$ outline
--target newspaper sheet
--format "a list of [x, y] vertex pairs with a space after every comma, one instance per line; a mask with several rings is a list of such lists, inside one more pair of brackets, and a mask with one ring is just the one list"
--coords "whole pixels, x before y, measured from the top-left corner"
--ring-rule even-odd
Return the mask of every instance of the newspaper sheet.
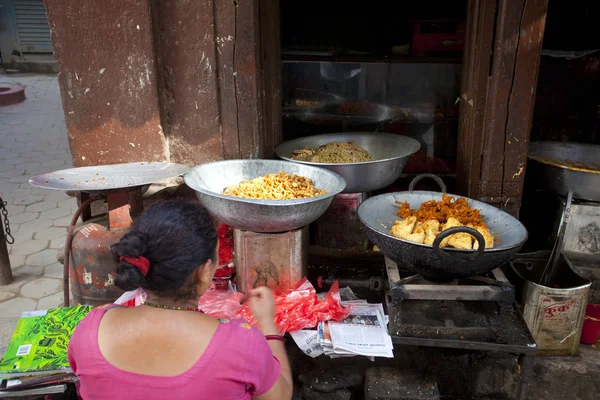
[[290, 334], [295, 342], [301, 350], [303, 352], [307, 355], [314, 358], [324, 354], [325, 351], [319, 342], [318, 334], [316, 330], [300, 330], [295, 332], [291, 332]]
[[[328, 332], [334, 354], [345, 354], [349, 353], [359, 355], [381, 357], [393, 358], [393, 344], [387, 330], [386, 320], [382, 304], [355, 304], [351, 315], [341, 322], [327, 322]], [[324, 329], [325, 340], [327, 338], [326, 334]]]
[[347, 357], [359, 355], [365, 356], [373, 360], [373, 357], [393, 357], [391, 339], [387, 331], [387, 323], [388, 319], [381, 304], [368, 304], [363, 300], [344, 302], [346, 304], [353, 304], [354, 309], [349, 317], [341, 322], [320, 322], [315, 330], [303, 330], [291, 333], [292, 338], [303, 352], [311, 357], [315, 357], [324, 354], [332, 358]]

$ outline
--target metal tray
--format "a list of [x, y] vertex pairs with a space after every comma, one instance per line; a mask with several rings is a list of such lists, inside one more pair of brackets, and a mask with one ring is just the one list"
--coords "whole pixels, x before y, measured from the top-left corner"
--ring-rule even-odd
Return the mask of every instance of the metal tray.
[[69, 191], [78, 191], [91, 193], [108, 191], [147, 185], [182, 175], [188, 171], [189, 167], [179, 164], [163, 162], [137, 162], [132, 163], [94, 166], [75, 168], [56, 171], [36, 176], [30, 179], [29, 183], [34, 186], [46, 189]]

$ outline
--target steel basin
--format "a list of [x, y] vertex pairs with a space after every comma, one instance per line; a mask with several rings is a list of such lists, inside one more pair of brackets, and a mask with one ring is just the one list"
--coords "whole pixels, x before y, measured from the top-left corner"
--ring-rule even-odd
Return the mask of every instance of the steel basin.
[[[282, 232], [298, 229], [315, 221], [327, 210], [335, 195], [343, 191], [345, 184], [344, 179], [338, 175], [325, 169], [277, 160], [228, 160], [209, 163], [194, 167], [184, 176], [185, 183], [196, 192], [197, 196], [212, 215], [222, 222], [235, 228], [257, 232]], [[222, 194], [223, 190], [228, 186], [279, 171], [298, 175], [311, 179], [316, 187], [327, 190], [327, 194], [311, 198], [292, 200], [260, 200], [240, 198]]]
[[[353, 193], [368, 192], [384, 188], [399, 178], [409, 157], [420, 149], [418, 141], [408, 137], [390, 134], [364, 133], [349, 133], [340, 133], [310, 136], [288, 141], [278, 146], [275, 150], [276, 155], [281, 158], [294, 163], [319, 167], [327, 169], [336, 173], [343, 177], [346, 182], [346, 187], [343, 193]], [[373, 156], [374, 161], [354, 163], [316, 163], [292, 160], [293, 151], [305, 148], [314, 148], [334, 141], [352, 141], [369, 152]]]
[[548, 189], [560, 195], [566, 196], [569, 191], [573, 191], [574, 198], [591, 201], [600, 201], [600, 145], [594, 145], [564, 142], [531, 142], [529, 148], [528, 158], [533, 161], [528, 167], [533, 175], [540, 178], [540, 182]]

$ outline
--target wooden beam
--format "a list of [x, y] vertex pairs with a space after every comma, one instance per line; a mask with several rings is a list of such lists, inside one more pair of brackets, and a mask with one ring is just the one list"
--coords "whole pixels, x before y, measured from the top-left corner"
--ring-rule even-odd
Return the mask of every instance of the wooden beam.
[[502, 196], [507, 202], [505, 209], [513, 214], [517, 214], [522, 196], [529, 140], [534, 110], [540, 59], [544, 34], [548, 0], [526, 0], [519, 29], [519, 35], [513, 84], [513, 89], [510, 94], [508, 105], [508, 112], [506, 128], [503, 189]]
[[458, 193], [487, 202], [505, 209], [515, 215], [519, 214], [528, 142], [530, 133], [539, 63], [548, 0], [499, 0], [495, 1], [469, 0], [466, 49], [463, 61], [463, 81], [461, 86], [457, 178]]

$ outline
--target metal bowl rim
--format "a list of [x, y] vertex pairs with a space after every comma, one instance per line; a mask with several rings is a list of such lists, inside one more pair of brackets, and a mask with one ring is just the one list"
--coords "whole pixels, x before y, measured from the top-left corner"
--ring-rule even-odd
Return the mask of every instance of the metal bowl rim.
[[404, 155], [388, 158], [361, 162], [339, 163], [320, 163], [296, 160], [288, 157], [285, 157], [279, 154], [279, 149], [284, 145], [290, 145], [288, 144], [307, 138], [305, 137], [291, 140], [278, 145], [275, 149], [275, 154], [282, 159], [290, 162], [313, 166], [323, 166], [327, 167], [344, 166], [348, 166], [374, 164], [398, 160], [405, 157], [409, 157], [419, 151], [421, 147], [420, 143], [416, 140], [410, 137], [406, 136], [384, 133], [349, 132], [347, 133], [338, 133], [309, 136], [311, 138], [325, 138], [329, 136], [336, 136], [344, 134], [350, 136], [367, 135], [371, 137], [390, 137], [397, 136], [402, 137], [408, 140], [408, 142], [412, 142], [417, 145], [416, 149], [414, 152]]
[[90, 189], [84, 188], [66, 188], [50, 187], [39, 183], [41, 177], [51, 174], [57, 174], [69, 171], [77, 170], [81, 171], [90, 170], [106, 167], [127, 167], [133, 165], [137, 165], [141, 164], [146, 165], [153, 165], [162, 164], [163, 167], [174, 166], [182, 167], [187, 171], [172, 175], [173, 177], [182, 176], [189, 172], [191, 168], [184, 164], [162, 161], [142, 161], [138, 162], [111, 164], [95, 165], [79, 167], [67, 168], [36, 175], [28, 179], [28, 183], [35, 187], [49, 190], [81, 192], [88, 193], [105, 193], [111, 191], [118, 191], [124, 189], [143, 186], [158, 182], [147, 181], [138, 185], [103, 189], [98, 189], [94, 188]]
[[[548, 168], [553, 168], [567, 170], [573, 173], [584, 174], [600, 174], [600, 170], [596, 170], [584, 168], [578, 168], [576, 169], [563, 164], [559, 164], [557, 159], [546, 158], [535, 154], [545, 146], [558, 146], [562, 145], [566, 147], [569, 146], [580, 148], [584, 147], [588, 149], [591, 148], [595, 148], [600, 154], [600, 145], [571, 142], [533, 141], [535, 142], [530, 142], [528, 149], [528, 159], [543, 165]], [[554, 163], [550, 162], [554, 160]]]
[[[371, 200], [381, 196], [386, 196], [401, 193], [431, 195], [437, 195], [446, 194], [450, 196], [461, 197], [465, 198], [470, 201], [476, 201], [467, 197], [453, 194], [429, 191], [414, 191], [410, 192], [406, 191], [407, 192], [393, 192], [381, 194], [367, 199], [359, 206], [357, 213], [361, 222], [362, 222], [364, 226], [373, 231], [388, 237], [404, 243], [429, 249], [433, 249], [433, 246], [425, 244], [408, 241], [397, 237], [387, 232], [383, 233], [369, 226], [363, 219], [360, 212], [360, 208]], [[528, 239], [528, 230], [523, 226], [525, 233], [524, 239], [520, 242], [508, 247], [498, 247], [490, 249], [485, 249], [483, 253], [489, 253], [507, 251], [521, 247]], [[450, 248], [451, 247], [443, 247], [444, 251], [469, 254], [474, 252], [474, 250]], [[522, 225], [522, 223], [512, 216], [504, 211], [497, 209], [500, 212], [515, 220], [518, 223]]]
[[332, 197], [342, 192], [346, 186], [346, 182], [339, 174], [324, 168], [308, 166], [310, 168], [317, 168], [332, 176], [337, 182], [335, 189], [323, 195], [308, 198], [288, 200], [268, 200], [250, 199], [233, 196], [229, 196], [219, 193], [194, 186], [192, 186], [188, 183], [191, 178], [188, 178], [195, 170], [210, 164], [237, 163], [244, 163], [260, 161], [265, 161], [273, 163], [288, 163], [288, 161], [259, 159], [257, 160], [226, 160], [216, 161], [199, 165], [192, 168], [184, 174], [184, 181], [189, 188], [202, 194], [226, 200], [236, 201], [250, 204], [274, 206], [289, 206], [306, 204]]

